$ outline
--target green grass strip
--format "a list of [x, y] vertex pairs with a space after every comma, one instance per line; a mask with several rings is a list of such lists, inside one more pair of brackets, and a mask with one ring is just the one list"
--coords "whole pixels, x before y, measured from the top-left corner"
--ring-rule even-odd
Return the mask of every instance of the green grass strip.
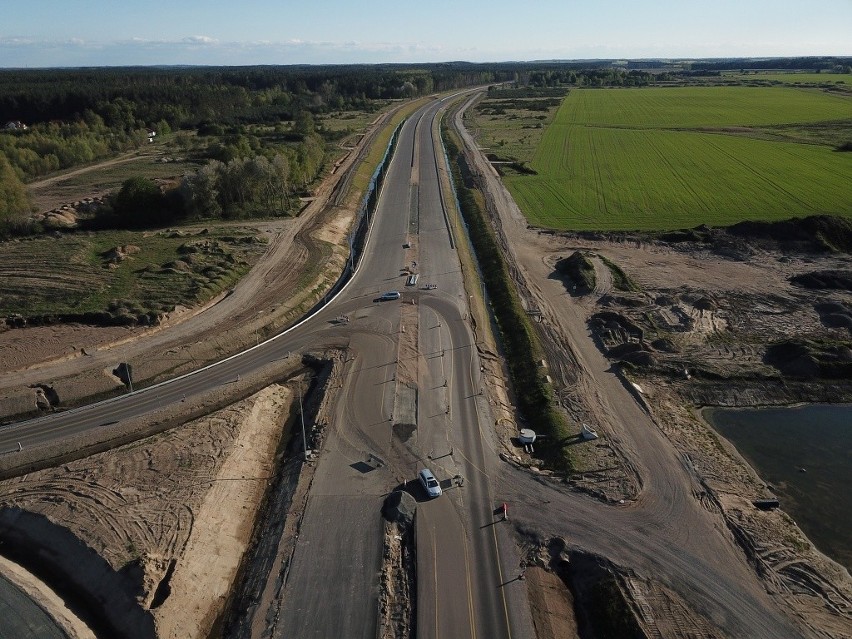
[[565, 417], [554, 408], [553, 391], [538, 365], [542, 350], [534, 329], [512, 284], [507, 265], [499, 248], [494, 233], [485, 215], [482, 195], [476, 189], [459, 151], [458, 138], [444, 125], [443, 133], [461, 211], [468, 228], [468, 232], [478, 260], [506, 357], [506, 361], [519, 409], [537, 433], [548, 435], [537, 450], [549, 466], [559, 471], [570, 472], [574, 465], [568, 448], [563, 445], [566, 440], [573, 439], [574, 433], [570, 433]]

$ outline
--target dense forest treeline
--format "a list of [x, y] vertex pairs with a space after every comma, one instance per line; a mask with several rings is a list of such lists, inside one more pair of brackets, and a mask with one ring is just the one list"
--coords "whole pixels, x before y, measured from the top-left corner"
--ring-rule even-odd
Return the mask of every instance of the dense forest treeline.
[[[511, 71], [483, 65], [448, 63], [418, 67], [398, 65], [217, 67], [169, 67], [0, 70], [0, 234], [37, 230], [20, 221], [30, 211], [24, 183], [40, 176], [110, 157], [146, 144], [151, 130], [160, 135], [177, 132], [179, 145], [199, 162], [218, 161], [214, 168], [204, 169], [215, 190], [210, 214], [246, 215], [274, 198], [278, 212], [290, 210], [295, 192], [315, 179], [322, 168], [324, 146], [333, 143], [338, 135], [315, 124], [319, 116], [336, 110], [376, 111], [390, 99], [410, 98], [461, 87], [512, 79]], [[273, 190], [266, 178], [275, 172], [288, 178]], [[199, 197], [186, 198], [190, 211], [199, 214]], [[203, 180], [188, 175], [187, 183], [198, 185]], [[235, 187], [233, 175], [245, 174]], [[254, 184], [261, 192], [248, 189]]]
[[[817, 57], [762, 60], [738, 59], [682, 62], [654, 60], [624, 61], [546, 61], [522, 63], [475, 64], [459, 62], [417, 65], [267, 66], [244, 67], [149, 67], [0, 70], [0, 236], [39, 230], [25, 222], [31, 208], [24, 183], [39, 176], [103, 159], [148, 144], [150, 129], [162, 136], [175, 132], [176, 145], [201, 166], [195, 174], [185, 176], [178, 193], [157, 204], [159, 212], [173, 217], [213, 215], [234, 216], [293, 213], [297, 195], [321, 174], [326, 148], [337, 140], [340, 132], [322, 130], [322, 115], [342, 111], [374, 112], [392, 99], [404, 99], [471, 86], [507, 82], [542, 90], [574, 86], [640, 86], [717, 73], [721, 69], [798, 69], [838, 71], [849, 69], [850, 58]], [[142, 223], [138, 216], [121, 217], [122, 201], [115, 200], [100, 222], [136, 226]], [[150, 185], [136, 184], [135, 193], [150, 192]], [[162, 218], [152, 214], [151, 222]]]
[[29, 124], [57, 120], [76, 120], [89, 110], [101, 117], [107, 126], [129, 130], [165, 121], [173, 128], [195, 128], [211, 120], [225, 125], [240, 122], [273, 122], [293, 119], [299, 111], [308, 110], [314, 113], [346, 109], [369, 110], [376, 100], [413, 97], [481, 83], [511, 79], [512, 70], [483, 65], [453, 63], [408, 67], [395, 65], [226, 67], [168, 67], [18, 70], [0, 71], [0, 122], [20, 120]]
[[698, 60], [690, 63], [689, 69], [698, 71], [703, 70], [721, 71], [730, 70], [796, 70], [818, 72], [824, 72], [849, 73], [852, 69], [852, 58], [848, 57], [824, 56], [814, 56], [812, 57], [775, 58], [756, 59], [748, 58], [736, 58], [712, 60]]
[[653, 79], [651, 73], [705, 70], [747, 69], [789, 69], [845, 71], [852, 62], [852, 58], [834, 57], [704, 60], [684, 62], [649, 60], [506, 63], [488, 64], [448, 63], [413, 66], [397, 65], [211, 67], [146, 67], [0, 70], [0, 124], [17, 120], [30, 124], [54, 121], [77, 121], [96, 113], [108, 127], [128, 131], [166, 121], [172, 129], [195, 128], [210, 120], [223, 124], [292, 120], [302, 109], [316, 113], [347, 109], [369, 110], [376, 100], [413, 97], [484, 83], [516, 80], [524, 84], [527, 80], [562, 73], [566, 83], [595, 83], [596, 79], [618, 82]]

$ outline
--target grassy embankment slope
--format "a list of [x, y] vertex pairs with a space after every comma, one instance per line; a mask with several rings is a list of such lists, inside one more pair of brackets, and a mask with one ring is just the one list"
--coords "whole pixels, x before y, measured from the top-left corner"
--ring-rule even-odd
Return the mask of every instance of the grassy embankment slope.
[[[0, 243], [0, 280], [3, 284], [0, 299], [0, 316], [20, 315], [30, 320], [60, 316], [97, 323], [116, 324], [155, 323], [157, 315], [173, 310], [177, 306], [203, 302], [233, 285], [262, 254], [267, 245], [250, 230], [224, 228], [199, 233], [110, 231], [34, 237], [22, 241]], [[118, 247], [123, 247], [125, 255], [119, 255]]]
[[834, 148], [852, 136], [852, 97], [787, 87], [690, 87], [633, 89], [571, 90], [538, 144], [529, 165], [538, 175], [505, 175], [505, 182], [532, 224], [560, 229], [589, 229], [612, 230], [689, 228], [701, 224], [720, 226], [744, 220], [776, 220], [817, 214], [852, 215], [852, 153], [837, 152]]

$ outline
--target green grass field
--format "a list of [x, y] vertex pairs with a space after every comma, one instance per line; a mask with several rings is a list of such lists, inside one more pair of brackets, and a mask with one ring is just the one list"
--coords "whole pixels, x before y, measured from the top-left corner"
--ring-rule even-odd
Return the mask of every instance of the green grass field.
[[[687, 228], [701, 224], [728, 225], [745, 219], [772, 220], [823, 213], [852, 216], [852, 153], [837, 152], [826, 141], [852, 138], [852, 99], [818, 91], [781, 87], [691, 87], [675, 88], [572, 90], [537, 146], [530, 165], [538, 175], [505, 175], [504, 180], [532, 224], [554, 228], [614, 230]], [[796, 137], [797, 128], [826, 130], [819, 143], [804, 135]]]
[[782, 72], [751, 72], [747, 73], [727, 72], [722, 74], [722, 77], [748, 82], [753, 81], [763, 81], [775, 83], [790, 84], [830, 85], [840, 83], [848, 85], [852, 88], [852, 74], [826, 73]]

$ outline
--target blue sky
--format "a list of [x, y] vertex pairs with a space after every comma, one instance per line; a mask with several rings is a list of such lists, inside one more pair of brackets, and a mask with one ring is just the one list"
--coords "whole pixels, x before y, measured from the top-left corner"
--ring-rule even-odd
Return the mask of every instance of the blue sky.
[[465, 61], [480, 62], [514, 60], [665, 57], [680, 58], [753, 56], [852, 55], [852, 0], [534, 0], [433, 0], [426, 2], [375, 0], [344, 1], [340, 0], [204, 0], [31, 0], [27, 2], [0, 1], [0, 67], [100, 66], [170, 64], [296, 64]]

